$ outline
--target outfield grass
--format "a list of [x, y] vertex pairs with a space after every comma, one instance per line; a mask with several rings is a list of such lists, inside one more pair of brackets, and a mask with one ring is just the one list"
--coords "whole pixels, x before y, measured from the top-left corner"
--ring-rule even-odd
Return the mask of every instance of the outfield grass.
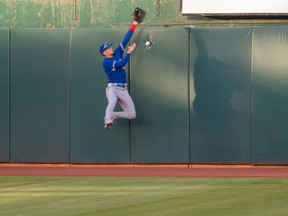
[[251, 216], [265, 216], [288, 215], [288, 179], [241, 178], [237, 179], [233, 178], [229, 179], [201, 178], [160, 178], [84, 177], [0, 177], [0, 216], [96, 216], [188, 216], [192, 215], [219, 216], [227, 215], [236, 216], [240, 215]]

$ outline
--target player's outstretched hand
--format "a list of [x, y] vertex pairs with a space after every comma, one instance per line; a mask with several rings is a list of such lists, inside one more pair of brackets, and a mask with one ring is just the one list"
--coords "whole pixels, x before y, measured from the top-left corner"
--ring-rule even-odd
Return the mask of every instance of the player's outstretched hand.
[[131, 53], [133, 52], [136, 47], [136, 43], [133, 43], [132, 45], [128, 47], [128, 52]]

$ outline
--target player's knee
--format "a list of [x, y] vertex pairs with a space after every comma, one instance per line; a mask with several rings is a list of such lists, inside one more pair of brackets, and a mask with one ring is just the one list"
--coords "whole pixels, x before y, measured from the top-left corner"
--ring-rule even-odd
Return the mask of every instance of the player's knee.
[[130, 119], [135, 119], [136, 117], [136, 112], [132, 112], [134, 113], [130, 113], [129, 116]]

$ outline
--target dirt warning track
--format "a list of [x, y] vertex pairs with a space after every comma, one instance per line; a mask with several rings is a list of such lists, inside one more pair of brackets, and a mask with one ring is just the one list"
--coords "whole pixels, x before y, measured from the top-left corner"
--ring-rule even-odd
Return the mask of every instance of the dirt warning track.
[[69, 176], [73, 177], [88, 176], [100, 176], [123, 177], [183, 177], [206, 178], [244, 178], [251, 177], [274, 178], [288, 178], [288, 166], [254, 166], [246, 165], [242, 166], [234, 165], [93, 165], [49, 164], [7, 164], [0, 164], [0, 176]]

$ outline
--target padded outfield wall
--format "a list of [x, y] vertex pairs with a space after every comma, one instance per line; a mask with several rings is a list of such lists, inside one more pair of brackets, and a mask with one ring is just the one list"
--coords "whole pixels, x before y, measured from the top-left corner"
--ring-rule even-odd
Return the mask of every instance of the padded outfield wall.
[[[132, 121], [119, 119], [110, 131], [103, 130], [103, 117], [106, 104], [105, 92], [106, 78], [101, 66], [102, 57], [97, 51], [100, 44], [108, 40], [115, 43], [119, 43], [127, 29], [122, 28], [70, 29], [0, 29], [0, 54], [0, 95], [1, 99], [0, 112], [0, 162], [74, 163], [199, 163], [244, 164], [288, 164], [287, 108], [288, 50], [288, 27], [197, 28], [181, 27], [139, 27], [131, 41], [139, 44], [127, 67], [130, 92], [134, 100], [137, 112], [137, 119]], [[144, 44], [146, 40], [152, 40], [152, 45], [148, 50]]]

